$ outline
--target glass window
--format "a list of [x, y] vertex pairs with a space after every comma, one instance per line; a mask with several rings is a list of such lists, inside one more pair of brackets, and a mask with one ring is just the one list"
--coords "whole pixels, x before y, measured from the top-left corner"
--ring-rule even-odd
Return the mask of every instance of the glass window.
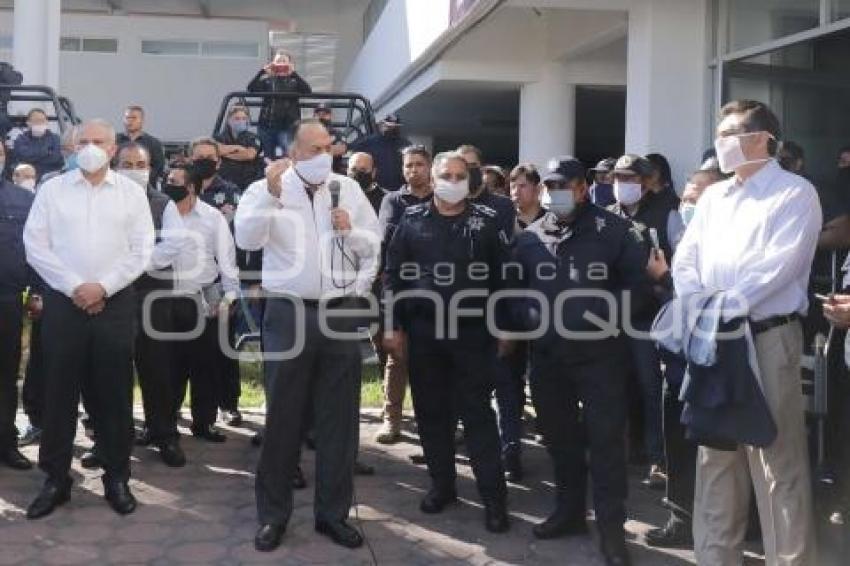
[[62, 37], [60, 40], [60, 50], [65, 51], [81, 51], [81, 38], [77, 37]]
[[117, 53], [118, 47], [118, 40], [113, 38], [82, 38], [82, 51], [90, 52], [109, 53]]
[[835, 20], [838, 20], [846, 18], [850, 18], [850, 0], [834, 0], [834, 10], [833, 15]]
[[820, 0], [750, 0], [744, 1], [728, 0], [729, 46], [730, 51], [739, 50], [800, 32], [818, 27], [820, 22]]
[[256, 58], [258, 57], [260, 47], [258, 43], [242, 42], [212, 41], [208, 41], [201, 44], [201, 52], [202, 56], [215, 57]]
[[[724, 101], [747, 98], [766, 102], [777, 115], [782, 125], [782, 140], [795, 142], [803, 148], [805, 153], [804, 173], [818, 189], [828, 191], [835, 180], [837, 172], [837, 151], [850, 143], [850, 84], [846, 79], [847, 70], [846, 54], [850, 48], [850, 30], [841, 31], [755, 57], [728, 63], [724, 67]], [[834, 207], [828, 193], [821, 192], [822, 202], [826, 217], [834, 216]]]
[[185, 41], [155, 40], [143, 40], [141, 43], [141, 49], [143, 54], [160, 55], [185, 56], [197, 56], [199, 53], [199, 42]]

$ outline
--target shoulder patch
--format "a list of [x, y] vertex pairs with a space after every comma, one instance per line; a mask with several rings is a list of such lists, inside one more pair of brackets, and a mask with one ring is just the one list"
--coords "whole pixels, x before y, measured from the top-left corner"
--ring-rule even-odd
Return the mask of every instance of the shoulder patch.
[[429, 203], [422, 203], [418, 204], [412, 205], [405, 208], [405, 216], [424, 216], [429, 208]]
[[493, 218], [497, 217], [497, 213], [496, 210], [486, 205], [478, 203], [471, 203], [472, 207], [472, 211], [488, 217]]

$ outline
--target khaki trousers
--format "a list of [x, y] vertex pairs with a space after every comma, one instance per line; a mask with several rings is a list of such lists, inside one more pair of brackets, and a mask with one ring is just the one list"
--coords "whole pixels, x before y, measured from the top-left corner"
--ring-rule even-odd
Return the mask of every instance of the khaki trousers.
[[742, 563], [742, 546], [747, 524], [751, 480], [754, 487], [763, 536], [766, 564], [770, 566], [816, 566], [809, 462], [804, 417], [804, 406], [799, 369], [802, 350], [802, 331], [798, 321], [769, 330], [756, 336], [756, 350], [764, 394], [778, 428], [777, 438], [769, 448], [761, 449], [742, 445], [735, 451], [720, 451], [700, 446], [698, 453], [693, 530], [697, 563], [706, 566], [733, 566]]
[[383, 412], [385, 421], [395, 428], [400, 428], [404, 401], [405, 397], [408, 380], [408, 370], [405, 350], [405, 356], [399, 358], [393, 355], [388, 355], [385, 367], [383, 384], [384, 388], [384, 396], [385, 400]]

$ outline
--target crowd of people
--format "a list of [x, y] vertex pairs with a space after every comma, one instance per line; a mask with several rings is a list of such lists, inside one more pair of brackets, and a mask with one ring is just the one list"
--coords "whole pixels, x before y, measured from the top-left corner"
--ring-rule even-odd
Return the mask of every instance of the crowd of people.
[[[380, 444], [401, 440], [403, 404], [408, 384], [431, 487], [420, 503], [422, 513], [440, 513], [456, 501], [455, 441], [462, 432], [482, 503], [485, 529], [498, 533], [510, 529], [507, 482], [521, 482], [527, 382], [538, 428], [553, 463], [555, 494], [553, 514], [532, 531], [540, 539], [587, 534], [587, 487], [589, 478], [602, 555], [608, 565], [630, 564], [625, 539], [628, 461], [642, 463], [648, 488], [664, 490], [670, 521], [646, 534], [650, 546], [693, 547], [700, 564], [738, 564], [754, 494], [767, 563], [815, 565], [812, 495], [800, 373], [803, 316], [809, 313], [809, 276], [817, 246], [828, 247], [830, 222], [823, 228], [819, 195], [802, 173], [802, 153], [781, 139], [778, 120], [764, 103], [738, 100], [723, 107], [714, 146], [677, 194], [668, 162], [661, 154], [611, 156], [590, 168], [572, 156], [555, 157], [542, 168], [526, 162], [508, 171], [493, 165], [471, 144], [438, 155], [401, 137], [399, 117], [387, 115], [376, 134], [348, 145], [332, 127], [332, 108], [321, 105], [305, 120], [295, 100], [270, 98], [262, 107], [259, 131], [253, 133], [250, 109], [234, 105], [219, 136], [193, 139], [185, 155], [166, 163], [161, 142], [144, 130], [144, 109], [128, 105], [121, 134], [97, 118], [70, 129], [60, 141], [37, 108], [27, 114], [27, 128], [4, 148], [6, 178], [0, 188], [0, 388], [0, 460], [16, 470], [33, 466], [17, 447], [39, 442], [38, 464], [48, 479], [26, 513], [30, 520], [46, 516], [70, 498], [72, 452], [81, 398], [95, 445], [81, 460], [85, 467], [103, 469], [104, 496], [116, 513], [132, 513], [137, 505], [129, 486], [132, 444], [154, 446], [167, 466], [185, 466], [177, 422], [190, 383], [191, 435], [214, 444], [228, 440], [216, 421], [239, 427], [240, 374], [234, 345], [247, 316], [261, 326], [266, 415], [256, 482], [258, 551], [279, 547], [293, 509], [293, 490], [305, 484], [299, 465], [302, 444], [310, 437], [317, 447], [315, 530], [350, 548], [362, 545], [362, 535], [347, 523], [355, 473], [374, 472], [357, 461], [361, 357], [359, 343], [368, 327], [384, 379], [384, 421], [375, 439]], [[250, 84], [255, 92], [310, 92], [289, 55], [281, 52]], [[19, 438], [14, 424], [24, 318], [33, 321], [22, 398], [30, 425]], [[825, 296], [821, 315], [840, 328], [850, 325], [850, 295]], [[142, 392], [145, 426], [134, 431], [132, 408], [134, 375]]]

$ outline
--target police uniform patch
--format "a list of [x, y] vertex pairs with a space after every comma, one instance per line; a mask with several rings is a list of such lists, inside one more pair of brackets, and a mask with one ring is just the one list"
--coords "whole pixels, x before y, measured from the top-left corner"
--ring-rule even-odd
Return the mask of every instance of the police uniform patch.
[[606, 220], [602, 217], [598, 216], [595, 218], [596, 228], [598, 233], [601, 233], [604, 228], [606, 228]]
[[486, 205], [478, 203], [471, 203], [473, 211], [480, 213], [491, 218], [496, 218], [497, 214], [496, 210]]

